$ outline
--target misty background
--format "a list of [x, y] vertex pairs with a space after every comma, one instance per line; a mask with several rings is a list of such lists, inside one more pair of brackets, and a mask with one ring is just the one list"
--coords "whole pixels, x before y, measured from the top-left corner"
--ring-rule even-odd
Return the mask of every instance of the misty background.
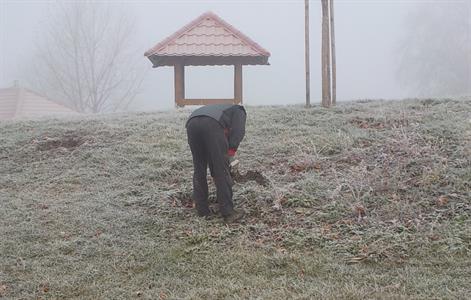
[[[471, 0], [441, 1], [399, 1], [337, 0], [334, 2], [337, 66], [337, 101], [364, 99], [396, 99], [418, 97], [471, 95]], [[174, 107], [173, 68], [169, 67], [152, 68], [152, 64], [143, 54], [147, 50], [206, 11], [212, 11], [255, 41], [271, 53], [270, 66], [243, 66], [244, 103], [250, 105], [270, 105], [303, 103], [305, 98], [304, 75], [304, 0], [239, 1], [229, 0], [205, 1], [88, 1], [104, 6], [125, 16], [132, 31], [126, 40], [130, 56], [129, 60], [142, 76], [142, 84], [134, 102], [128, 108], [132, 110], [147, 110], [168, 109]], [[47, 34], [50, 29], [60, 27], [56, 22], [60, 14], [59, 6], [67, 6], [72, 1], [24, 1], [0, 0], [0, 88], [11, 87], [14, 80], [19, 80], [21, 86], [32, 87], [41, 75], [41, 70], [35, 67], [40, 60], [38, 53], [49, 44]], [[186, 67], [186, 98], [209, 97], [231, 98], [233, 94], [233, 67]], [[311, 104], [320, 103], [321, 93], [321, 12], [320, 1], [310, 1]]]

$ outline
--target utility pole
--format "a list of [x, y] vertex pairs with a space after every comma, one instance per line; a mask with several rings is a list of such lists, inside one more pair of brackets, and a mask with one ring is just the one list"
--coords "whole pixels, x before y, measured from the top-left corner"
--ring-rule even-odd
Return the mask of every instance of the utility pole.
[[330, 0], [330, 36], [331, 56], [332, 78], [332, 100], [331, 102], [334, 107], [336, 104], [336, 61], [335, 44], [335, 40], [334, 19], [334, 6], [333, 4], [334, 0]]
[[311, 105], [310, 102], [310, 63], [309, 42], [309, 0], [305, 0], [305, 74], [306, 72], [305, 76], [306, 84], [305, 82], [306, 94], [306, 106], [308, 109]]
[[321, 0], [322, 8], [322, 47], [321, 51], [322, 63], [322, 107], [330, 107], [332, 103], [331, 94], [331, 65], [330, 52], [331, 48], [330, 39], [330, 28], [329, 5], [328, 0]]

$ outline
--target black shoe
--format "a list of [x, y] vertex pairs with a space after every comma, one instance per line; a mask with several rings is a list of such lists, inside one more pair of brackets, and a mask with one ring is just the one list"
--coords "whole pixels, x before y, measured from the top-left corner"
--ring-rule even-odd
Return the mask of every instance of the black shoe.
[[196, 214], [200, 217], [207, 217], [211, 215], [211, 213], [208, 209], [207, 213], [206, 211], [204, 212], [196, 211]]
[[235, 223], [239, 221], [244, 217], [245, 213], [244, 211], [240, 210], [235, 210], [235, 209], [228, 215], [223, 217], [226, 224], [233, 223]]
[[214, 216], [215, 218], [216, 213], [210, 208], [209, 207], [208, 211], [202, 212], [196, 211], [196, 213], [198, 216], [207, 220], [212, 219]]

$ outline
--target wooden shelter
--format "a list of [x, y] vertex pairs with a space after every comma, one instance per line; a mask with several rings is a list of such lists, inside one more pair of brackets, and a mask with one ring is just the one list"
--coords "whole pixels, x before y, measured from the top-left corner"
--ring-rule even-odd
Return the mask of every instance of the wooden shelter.
[[[174, 66], [175, 105], [181, 107], [188, 105], [199, 105], [229, 103], [241, 104], [243, 100], [242, 81], [242, 65], [268, 65], [269, 52], [212, 12], [207, 12], [188, 24], [147, 51], [144, 55], [153, 63], [153, 67], [166, 66]], [[234, 99], [185, 99], [185, 66], [207, 66], [221, 65], [234, 65]]]

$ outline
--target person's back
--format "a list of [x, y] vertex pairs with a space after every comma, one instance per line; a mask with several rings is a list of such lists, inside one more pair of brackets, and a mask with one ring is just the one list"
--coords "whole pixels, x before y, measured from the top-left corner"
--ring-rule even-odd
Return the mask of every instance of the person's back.
[[217, 194], [217, 198], [222, 216], [227, 220], [234, 219], [241, 214], [233, 209], [232, 194], [232, 186], [233, 184], [229, 168], [229, 159], [233, 158], [245, 134], [246, 113], [244, 107], [239, 105], [222, 104], [204, 106], [194, 111], [190, 116], [186, 124], [189, 144], [192, 152], [194, 168], [193, 183], [193, 198], [199, 216], [208, 216], [210, 212], [208, 204], [207, 167], [209, 166], [216, 185]]

